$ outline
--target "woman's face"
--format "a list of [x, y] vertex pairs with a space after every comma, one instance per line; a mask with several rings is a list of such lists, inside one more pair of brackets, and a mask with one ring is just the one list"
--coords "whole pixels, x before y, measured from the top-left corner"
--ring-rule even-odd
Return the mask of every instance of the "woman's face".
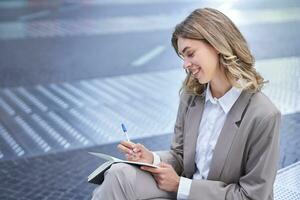
[[214, 79], [219, 72], [220, 72], [218, 52], [209, 44], [204, 41], [190, 39], [179, 37], [177, 42], [178, 48], [179, 53], [184, 61], [183, 67], [192, 73], [192, 76], [196, 78], [202, 84], [207, 83]]

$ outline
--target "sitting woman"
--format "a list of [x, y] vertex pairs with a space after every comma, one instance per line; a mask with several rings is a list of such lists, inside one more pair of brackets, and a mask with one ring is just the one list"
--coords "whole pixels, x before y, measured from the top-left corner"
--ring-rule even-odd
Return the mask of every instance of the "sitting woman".
[[243, 36], [231, 20], [218, 10], [207, 8], [195, 10], [182, 22], [176, 26], [172, 36], [172, 44], [177, 54], [184, 62], [183, 66], [187, 73], [181, 92], [179, 105], [172, 143], [169, 151], [152, 152], [142, 145], [123, 141], [117, 146], [125, 155], [128, 160], [144, 162], [159, 165], [161, 168], [154, 168], [144, 167], [140, 168], [125, 164], [115, 164], [107, 171], [103, 184], [94, 190], [93, 200], [99, 199], [110, 200], [160, 199], [239, 200], [273, 200], [273, 185], [276, 175], [279, 150], [279, 138], [280, 112], [261, 91], [264, 80], [254, 67], [254, 59]]

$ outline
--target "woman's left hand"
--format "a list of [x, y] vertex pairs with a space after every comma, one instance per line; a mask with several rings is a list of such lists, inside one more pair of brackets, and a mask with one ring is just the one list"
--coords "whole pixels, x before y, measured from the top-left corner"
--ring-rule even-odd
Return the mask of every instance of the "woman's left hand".
[[161, 162], [159, 166], [161, 168], [153, 168], [144, 166], [140, 168], [142, 169], [142, 170], [150, 172], [153, 176], [157, 183], [159, 188], [166, 191], [171, 192], [177, 192], [178, 190], [180, 178], [177, 174], [176, 172], [171, 165], [164, 163]]

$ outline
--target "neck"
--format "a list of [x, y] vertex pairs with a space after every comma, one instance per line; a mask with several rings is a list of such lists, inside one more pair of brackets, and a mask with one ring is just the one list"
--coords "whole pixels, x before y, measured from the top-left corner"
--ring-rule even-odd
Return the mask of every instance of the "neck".
[[222, 97], [228, 91], [232, 88], [232, 86], [226, 76], [225, 73], [220, 71], [222, 73], [219, 73], [217, 77], [210, 81], [210, 88], [212, 96], [218, 98]]

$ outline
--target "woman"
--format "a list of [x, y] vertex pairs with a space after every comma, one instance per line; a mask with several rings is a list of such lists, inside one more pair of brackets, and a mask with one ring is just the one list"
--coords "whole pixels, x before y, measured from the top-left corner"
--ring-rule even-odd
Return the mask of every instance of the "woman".
[[194, 10], [184, 21], [177, 25], [172, 36], [172, 44], [176, 52], [184, 61], [184, 68], [188, 72], [181, 91], [180, 101], [173, 139], [170, 150], [163, 152], [152, 152], [142, 145], [123, 141], [118, 146], [128, 160], [152, 163], [161, 166], [157, 169], [145, 167], [139, 168], [124, 164], [113, 165], [107, 172], [103, 184], [94, 191], [93, 199], [131, 199], [202, 199], [206, 200], [223, 199], [250, 199], [265, 200], [273, 199], [273, 185], [276, 174], [279, 149], [279, 135], [280, 113], [267, 97], [260, 91], [264, 83], [263, 79], [254, 68], [254, 60], [243, 36], [230, 19], [217, 10], [208, 8]]

